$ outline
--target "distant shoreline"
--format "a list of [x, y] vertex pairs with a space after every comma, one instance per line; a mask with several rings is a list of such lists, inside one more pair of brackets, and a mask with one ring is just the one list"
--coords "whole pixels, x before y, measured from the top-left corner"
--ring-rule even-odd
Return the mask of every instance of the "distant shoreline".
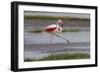
[[65, 16], [67, 17], [63, 16], [24, 16], [24, 19], [32, 19], [30, 20], [35, 19], [48, 20], [56, 20], [60, 19], [65, 20], [91, 20], [87, 18], [81, 18], [71, 17]]
[[27, 16], [59, 16], [70, 17], [81, 18], [85, 18], [89, 19], [90, 18], [90, 14], [86, 13], [77, 13], [65, 12], [49, 12], [37, 11], [24, 11], [24, 15]]

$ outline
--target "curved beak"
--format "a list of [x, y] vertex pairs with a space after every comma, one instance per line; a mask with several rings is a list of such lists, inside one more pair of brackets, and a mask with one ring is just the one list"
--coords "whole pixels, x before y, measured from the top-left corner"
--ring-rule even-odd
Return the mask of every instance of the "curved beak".
[[65, 26], [63, 24], [60, 26]]
[[57, 24], [61, 25], [62, 27], [64, 22], [63, 21], [59, 19], [57, 22]]
[[63, 21], [61, 22], [61, 26], [64, 26]]

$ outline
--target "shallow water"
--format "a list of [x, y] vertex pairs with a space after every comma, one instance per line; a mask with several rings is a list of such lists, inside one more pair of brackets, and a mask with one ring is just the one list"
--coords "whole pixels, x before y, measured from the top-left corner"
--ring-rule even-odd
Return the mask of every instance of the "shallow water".
[[53, 37], [53, 42], [54, 43], [50, 44], [50, 34], [46, 33], [25, 33], [24, 36], [24, 43], [25, 41], [24, 45], [24, 49], [25, 47], [24, 52], [24, 59], [31, 58], [29, 59], [36, 58], [41, 58], [48, 55], [54, 53], [52, 54], [66, 53], [64, 52], [73, 53], [78, 53], [76, 52], [81, 53], [90, 53], [90, 32], [88, 31], [83, 31], [79, 32], [73, 32], [59, 33], [59, 35], [60, 35], [71, 42], [71, 44], [68, 44], [65, 42], [66, 41], [58, 37], [54, 36]]
[[[43, 43], [50, 43], [50, 38], [51, 34], [45, 33], [25, 33], [24, 36], [24, 40], [25, 44], [29, 44], [40, 43], [38, 44]], [[89, 42], [90, 40], [90, 32], [88, 31], [83, 31], [79, 32], [69, 32], [63, 33], [59, 33], [57, 34], [63, 37], [71, 42]], [[52, 38], [53, 43], [65, 43], [66, 41], [60, 38], [53, 35], [53, 40]]]

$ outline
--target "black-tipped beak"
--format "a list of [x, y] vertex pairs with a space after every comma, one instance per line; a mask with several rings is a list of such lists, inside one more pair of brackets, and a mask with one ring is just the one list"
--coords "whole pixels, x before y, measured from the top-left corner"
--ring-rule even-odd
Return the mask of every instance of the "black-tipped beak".
[[65, 26], [63, 24], [60, 26]]

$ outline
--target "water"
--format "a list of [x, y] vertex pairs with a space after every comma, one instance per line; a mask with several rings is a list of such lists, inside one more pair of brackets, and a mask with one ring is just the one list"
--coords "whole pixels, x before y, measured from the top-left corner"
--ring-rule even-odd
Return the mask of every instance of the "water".
[[68, 44], [65, 42], [66, 41], [58, 37], [54, 36], [53, 37], [53, 42], [54, 43], [50, 44], [50, 34], [46, 33], [29, 33], [25, 32], [24, 37], [24, 51], [25, 49], [24, 54], [24, 59], [31, 58], [29, 59], [37, 58], [41, 58], [48, 55], [53, 53], [56, 54], [67, 52], [69, 53], [73, 53], [77, 52], [82, 53], [80, 52], [85, 53], [90, 53], [90, 32], [88, 31], [83, 31], [79, 32], [72, 32], [60, 33], [58, 34], [71, 42], [71, 44]]
[[[50, 43], [50, 38], [51, 34], [45, 33], [26, 33], [25, 32], [24, 39], [25, 44], [29, 44], [40, 43], [38, 44], [45, 43]], [[79, 32], [69, 32], [63, 33], [59, 33], [57, 34], [63, 37], [71, 42], [89, 42], [90, 40], [90, 32], [88, 31], [83, 31]], [[66, 41], [58, 37], [54, 36], [53, 37], [52, 41], [53, 39], [53, 43], [65, 43]]]

